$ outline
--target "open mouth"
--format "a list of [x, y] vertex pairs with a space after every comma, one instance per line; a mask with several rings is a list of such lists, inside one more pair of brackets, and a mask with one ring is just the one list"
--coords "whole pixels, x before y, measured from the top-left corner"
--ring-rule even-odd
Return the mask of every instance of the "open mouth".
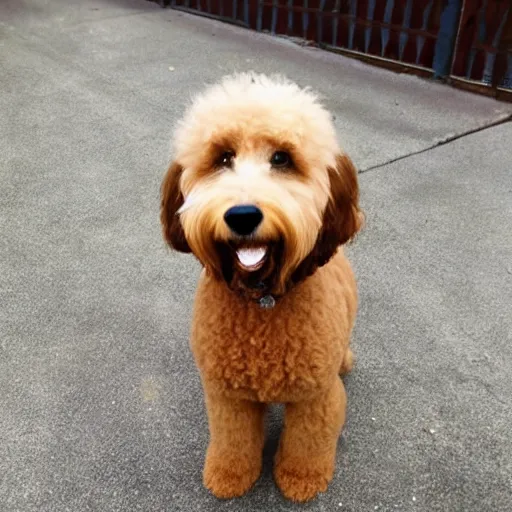
[[237, 262], [241, 269], [248, 272], [253, 272], [259, 270], [264, 264], [266, 262], [269, 250], [268, 246], [254, 246], [252, 247], [242, 247], [235, 249], [235, 251]]

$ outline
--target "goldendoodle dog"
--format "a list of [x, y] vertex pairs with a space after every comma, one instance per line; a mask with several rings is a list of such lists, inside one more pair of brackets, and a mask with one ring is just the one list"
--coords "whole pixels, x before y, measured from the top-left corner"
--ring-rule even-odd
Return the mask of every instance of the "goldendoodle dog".
[[341, 246], [353, 238], [362, 225], [356, 169], [347, 155], [340, 149], [330, 115], [313, 93], [283, 78], [246, 73], [227, 77], [197, 97], [178, 126], [173, 140], [173, 158], [162, 184], [161, 219], [165, 241], [177, 251], [193, 253], [203, 267], [196, 294], [191, 339], [191, 346], [204, 388], [210, 435], [203, 474], [205, 486], [217, 497], [228, 498], [243, 495], [260, 476], [264, 438], [264, 414], [269, 403], [285, 403], [284, 426], [275, 460], [274, 479], [286, 498], [303, 502], [326, 490], [334, 472], [337, 442], [345, 419], [346, 393], [340, 376], [352, 368], [352, 353], [348, 346], [358, 306], [355, 278]]

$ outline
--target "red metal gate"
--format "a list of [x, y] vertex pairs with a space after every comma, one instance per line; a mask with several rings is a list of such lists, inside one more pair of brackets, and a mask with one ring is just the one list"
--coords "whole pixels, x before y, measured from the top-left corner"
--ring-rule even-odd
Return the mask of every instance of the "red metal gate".
[[160, 4], [233, 23], [257, 30], [298, 38], [320, 47], [402, 72], [409, 72], [446, 81], [454, 85], [512, 101], [512, 0], [253, 0], [160, 0]]

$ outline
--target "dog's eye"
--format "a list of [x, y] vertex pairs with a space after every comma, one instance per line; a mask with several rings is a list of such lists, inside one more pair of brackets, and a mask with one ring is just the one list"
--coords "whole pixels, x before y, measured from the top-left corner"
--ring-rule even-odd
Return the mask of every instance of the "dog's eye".
[[289, 154], [287, 152], [283, 151], [276, 151], [272, 156], [270, 160], [271, 165], [276, 168], [280, 168], [287, 167], [291, 166], [291, 158]]
[[219, 157], [216, 162], [217, 167], [231, 167], [233, 163], [233, 160], [235, 156], [234, 152], [230, 151], [224, 151]]

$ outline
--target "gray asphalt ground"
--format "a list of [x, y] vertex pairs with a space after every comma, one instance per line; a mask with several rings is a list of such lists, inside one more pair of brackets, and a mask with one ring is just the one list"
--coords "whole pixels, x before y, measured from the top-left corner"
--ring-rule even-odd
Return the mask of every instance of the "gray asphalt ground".
[[[488, 127], [512, 114], [512, 106], [408, 76], [397, 75], [317, 50], [300, 48], [289, 42], [161, 8], [141, 0], [3, 0], [0, 4], [0, 512], [263, 511], [512, 511], [512, 122]], [[201, 473], [208, 432], [199, 379], [188, 346], [189, 322], [198, 267], [191, 257], [169, 253], [161, 239], [158, 218], [160, 182], [167, 162], [169, 134], [192, 93], [229, 72], [248, 69], [285, 74], [320, 91], [335, 115], [341, 141], [361, 170], [360, 183], [369, 225], [349, 251], [359, 280], [361, 305], [353, 344], [358, 358], [356, 370], [346, 380], [349, 398], [348, 421], [341, 440], [335, 478], [328, 492], [304, 507], [285, 502], [273, 484], [270, 465], [281, 422], [279, 407], [269, 417], [269, 439], [262, 478], [246, 498], [220, 502], [202, 488]]]

